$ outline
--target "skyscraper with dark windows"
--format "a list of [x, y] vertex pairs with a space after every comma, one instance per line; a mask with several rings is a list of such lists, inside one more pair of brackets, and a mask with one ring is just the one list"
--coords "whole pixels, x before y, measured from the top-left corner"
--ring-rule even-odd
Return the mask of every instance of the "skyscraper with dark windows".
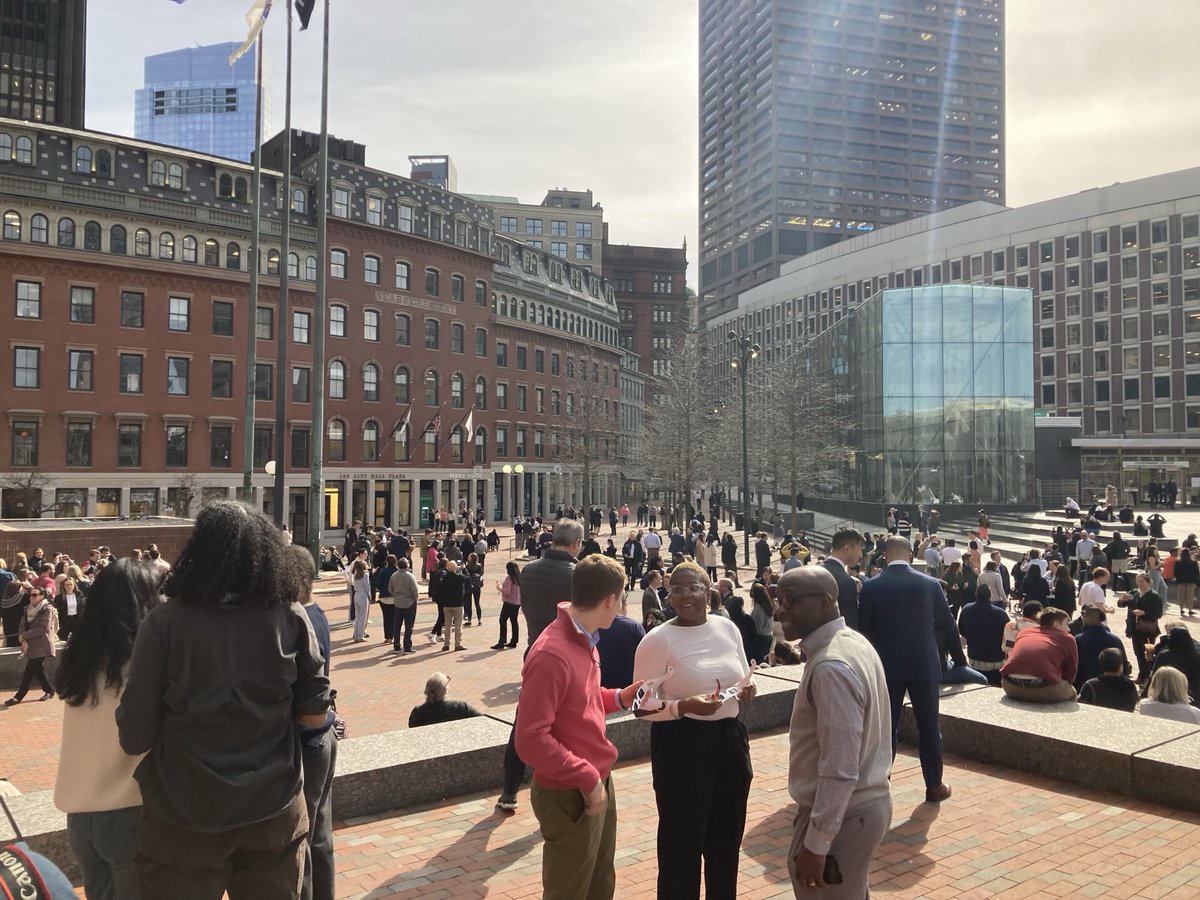
[[84, 90], [85, 68], [86, 0], [0, 0], [0, 116], [76, 128], [84, 127]]
[[737, 294], [778, 276], [782, 263], [879, 227], [976, 200], [1005, 202], [1005, 128], [1004, 0], [701, 0], [699, 120], [700, 169], [700, 321], [735, 309]]

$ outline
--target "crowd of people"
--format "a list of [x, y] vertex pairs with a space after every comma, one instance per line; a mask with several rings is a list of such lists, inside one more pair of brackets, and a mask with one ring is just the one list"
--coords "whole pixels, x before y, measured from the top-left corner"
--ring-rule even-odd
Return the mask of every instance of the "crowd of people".
[[[1155, 536], [1090, 528], [1091, 509], [1076, 528], [1057, 528], [1011, 567], [988, 543], [986, 511], [962, 541], [938, 536], [938, 510], [889, 513], [886, 533], [836, 532], [823, 555], [805, 533], [755, 534], [753, 577], [738, 568], [738, 544], [713, 515], [689, 508], [686, 525], [660, 531], [645, 503], [621, 545], [600, 546], [599, 508], [567, 511], [552, 524], [535, 518], [514, 523], [526, 555], [496, 574], [498, 653], [525, 644], [522, 686], [496, 809], [511, 814], [532, 768], [531, 804], [544, 838], [543, 891], [546, 897], [612, 897], [615, 887], [615, 749], [605, 736], [605, 715], [628, 708], [648, 724], [657, 811], [659, 897], [736, 896], [739, 856], [754, 768], [740, 706], [754, 699], [757, 668], [806, 661], [792, 716], [789, 790], [798, 807], [787, 864], [797, 896], [864, 896], [872, 858], [891, 821], [890, 772], [902, 704], [912, 703], [927, 803], [947, 801], [938, 718], [940, 684], [969, 683], [999, 687], [1014, 702], [1081, 702], [1148, 716], [1200, 723], [1200, 651], [1187, 626], [1198, 582], [1195, 535], [1160, 557]], [[11, 571], [0, 559], [5, 635], [27, 653], [23, 685], [6, 706], [22, 702], [34, 682], [67, 704], [56, 794], [90, 897], [183, 896], [333, 896], [331, 788], [339, 726], [329, 681], [330, 624], [312, 597], [313, 561], [260, 514], [236, 502], [206, 505], [174, 568], [152, 547], [118, 560], [100, 547], [82, 564], [37, 550]], [[482, 625], [484, 565], [500, 539], [466, 508], [413, 538], [405, 529], [349, 527], [336, 564], [345, 574], [354, 641], [366, 641], [375, 604], [392, 651], [409, 654], [423, 593], [439, 613], [426, 641], [443, 652], [463, 649], [463, 629]], [[413, 728], [481, 715], [470, 704], [448, 698], [449, 675], [434, 671], [407, 722]], [[1121, 611], [1133, 661], [1107, 622]], [[54, 684], [43, 669], [65, 640]], [[610, 532], [630, 517], [624, 505], [611, 508]]]

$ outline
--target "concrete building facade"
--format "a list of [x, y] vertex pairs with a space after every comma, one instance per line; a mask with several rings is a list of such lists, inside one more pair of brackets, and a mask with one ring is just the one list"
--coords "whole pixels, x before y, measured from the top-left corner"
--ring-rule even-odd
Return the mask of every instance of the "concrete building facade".
[[[1071, 442], [1082, 451], [1081, 491], [1084, 500], [1118, 484], [1127, 498], [1143, 497], [1148, 482], [1173, 480], [1187, 488], [1189, 502], [1199, 501], [1200, 430], [1200, 169], [1190, 169], [1101, 188], [1012, 209], [980, 202], [888, 227], [790, 262], [779, 277], [740, 296], [738, 309], [715, 319], [704, 334], [712, 379], [733, 391], [729, 362], [735, 350], [725, 336], [731, 330], [751, 335], [762, 346], [764, 366], [796, 353], [880, 290], [934, 285], [975, 284], [1028, 288], [1033, 292], [1034, 400], [1039, 415], [1068, 416], [1081, 422], [1081, 436]], [[943, 324], [948, 333], [967, 324], [949, 319]]]
[[613, 288], [620, 318], [620, 341], [622, 348], [636, 355], [642, 374], [647, 377], [648, 402], [653, 402], [653, 378], [668, 374], [663, 369], [664, 357], [689, 328], [688, 301], [686, 290], [687, 257], [685, 248], [665, 248], [605, 243], [605, 276]]
[[540, 204], [522, 204], [517, 198], [497, 195], [466, 195], [493, 208], [495, 212], [494, 225], [497, 234], [501, 234], [598, 273], [603, 272], [604, 223], [602, 206], [594, 201], [591, 191], [572, 191], [568, 189], [551, 189]]
[[784, 262], [876, 228], [976, 200], [1003, 203], [1005, 181], [1004, 0], [961, 0], [955, 3], [896, 2], [889, 0], [827, 3], [814, 0], [703, 0], [700, 5], [700, 222], [700, 321], [732, 311], [739, 293], [777, 277]]

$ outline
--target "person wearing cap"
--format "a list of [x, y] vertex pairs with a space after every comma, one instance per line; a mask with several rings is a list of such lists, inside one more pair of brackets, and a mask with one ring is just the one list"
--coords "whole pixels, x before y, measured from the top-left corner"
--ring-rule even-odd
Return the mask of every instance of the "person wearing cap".
[[411, 710], [408, 722], [409, 729], [480, 716], [480, 712], [466, 702], [445, 700], [450, 676], [435, 671], [427, 680], [424, 693], [425, 701]]

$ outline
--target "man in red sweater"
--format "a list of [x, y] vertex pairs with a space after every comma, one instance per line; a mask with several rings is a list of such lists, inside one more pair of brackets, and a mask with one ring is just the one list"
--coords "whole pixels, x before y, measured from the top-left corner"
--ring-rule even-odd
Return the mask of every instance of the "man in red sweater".
[[605, 734], [605, 714], [630, 707], [640, 682], [619, 690], [602, 689], [596, 645], [600, 630], [609, 627], [618, 613], [626, 584], [624, 569], [614, 560], [597, 553], [579, 561], [572, 576], [572, 600], [558, 605], [557, 617], [531, 646], [523, 667], [523, 686], [515, 731], [517, 753], [534, 769], [531, 803], [544, 839], [542, 879], [544, 897], [577, 900], [609, 900], [615, 892], [616, 807], [610, 772], [618, 753]]
[[1025, 629], [1019, 633], [1008, 658], [1001, 670], [1001, 685], [1006, 695], [1015, 700], [1038, 703], [1052, 703], [1078, 700], [1073, 684], [1078, 669], [1078, 646], [1068, 627], [1069, 614], [1059, 609], [1048, 607], [1039, 615], [1039, 627]]

